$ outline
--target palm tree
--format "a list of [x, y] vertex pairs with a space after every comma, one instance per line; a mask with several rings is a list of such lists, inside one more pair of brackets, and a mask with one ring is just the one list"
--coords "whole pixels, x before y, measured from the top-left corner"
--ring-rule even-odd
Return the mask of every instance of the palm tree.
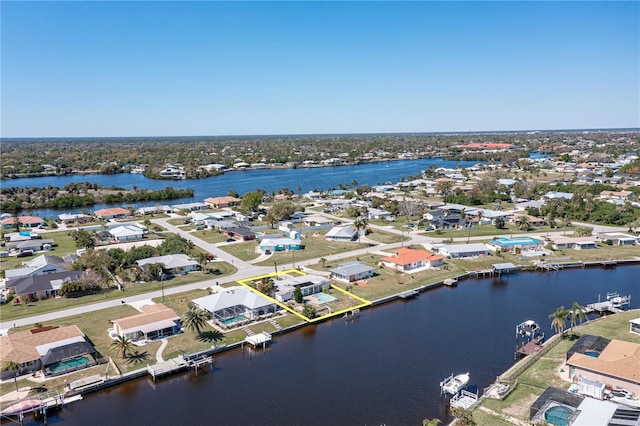
[[559, 306], [555, 312], [549, 315], [549, 318], [552, 319], [551, 325], [554, 330], [559, 334], [563, 336], [567, 319], [570, 313], [564, 306]]
[[574, 302], [571, 307], [570, 312], [570, 321], [571, 333], [573, 333], [573, 328], [580, 323], [582, 323], [586, 317], [586, 313], [585, 308], [576, 302]]
[[23, 371], [21, 370], [23, 370], [22, 364], [12, 361], [5, 361], [2, 367], [2, 371], [8, 371], [12, 372], [16, 389], [16, 393], [18, 391], [17, 378], [18, 373]]
[[208, 253], [202, 252], [198, 252], [196, 258], [199, 265], [201, 269], [201, 275], [203, 275], [206, 269], [206, 266], [208, 258]]
[[110, 345], [110, 351], [114, 351], [119, 354], [120, 354], [122, 358], [126, 358], [128, 354], [132, 353], [134, 349], [134, 344], [131, 339], [130, 339], [125, 336], [118, 336]]
[[354, 221], [354, 225], [358, 231], [358, 241], [360, 244], [361, 231], [359, 230], [365, 230], [368, 224], [368, 220], [365, 216], [360, 216]]
[[515, 223], [518, 228], [518, 229], [526, 231], [530, 229], [530, 222], [528, 217], [524, 215], [520, 215], [516, 220]]
[[182, 318], [182, 322], [185, 328], [189, 330], [194, 331], [199, 335], [201, 334], [201, 330], [205, 327], [209, 319], [209, 315], [205, 310], [199, 309], [195, 307], [190, 307], [185, 313]]

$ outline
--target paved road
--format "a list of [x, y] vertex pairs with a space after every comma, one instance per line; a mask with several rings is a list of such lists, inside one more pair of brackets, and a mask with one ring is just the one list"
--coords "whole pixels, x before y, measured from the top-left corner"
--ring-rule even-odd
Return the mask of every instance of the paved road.
[[[53, 321], [57, 319], [81, 314], [112, 307], [127, 303], [153, 298], [160, 298], [164, 295], [171, 295], [197, 289], [212, 287], [218, 283], [223, 284], [267, 273], [273, 272], [273, 267], [257, 266], [237, 258], [213, 244], [208, 243], [185, 231], [168, 223], [168, 219], [154, 219], [153, 222], [171, 231], [192, 242], [197, 246], [238, 268], [235, 274], [225, 277], [206, 280], [181, 286], [128, 297], [124, 291], [121, 299], [106, 301], [9, 321], [0, 322], [0, 330], [6, 330], [10, 328], [37, 323], [44, 323]], [[370, 228], [409, 237], [409, 241], [390, 244], [383, 244], [323, 257], [328, 261], [333, 261], [346, 258], [361, 256], [376, 252], [387, 252], [395, 248], [407, 245], [440, 242], [444, 239], [421, 235], [414, 232], [400, 231], [390, 227], [369, 224]], [[320, 263], [320, 258], [305, 260], [278, 265], [279, 270], [305, 266]], [[595, 232], [627, 231], [620, 227], [609, 227], [575, 223], [576, 225], [593, 227]], [[513, 234], [512, 237], [525, 236], [533, 236], [564, 235], [564, 230], [554, 232], [531, 232], [524, 234]], [[494, 236], [469, 237], [452, 238], [456, 242], [476, 241], [490, 239]], [[325, 215], [329, 217], [336, 219], [333, 215]], [[347, 223], [343, 218], [337, 218]]]

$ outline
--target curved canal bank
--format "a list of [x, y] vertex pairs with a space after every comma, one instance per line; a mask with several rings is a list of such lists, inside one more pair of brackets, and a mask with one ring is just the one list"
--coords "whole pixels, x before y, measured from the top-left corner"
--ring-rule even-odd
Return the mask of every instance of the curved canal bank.
[[549, 273], [521, 273], [499, 277], [461, 281], [457, 288], [440, 287], [428, 291], [413, 300], [391, 302], [363, 311], [359, 319], [348, 322], [336, 319], [277, 336], [272, 346], [252, 353], [235, 349], [216, 355], [216, 370], [212, 375], [181, 374], [154, 381], [142, 378], [86, 396], [84, 401], [69, 406], [58, 415], [65, 424], [99, 423], [101, 418], [124, 423], [150, 421], [166, 424], [419, 424], [424, 417], [448, 419], [446, 405], [439, 397], [438, 382], [452, 372], [471, 371], [471, 382], [481, 388], [493, 382], [496, 376], [509, 368], [514, 362], [514, 326], [524, 319], [535, 319], [550, 334], [548, 315], [561, 304], [569, 307], [575, 300], [583, 305], [596, 301], [599, 295], [612, 291], [633, 295], [631, 300], [638, 300], [640, 290], [634, 280], [640, 270], [637, 265], [611, 269], [575, 269]]

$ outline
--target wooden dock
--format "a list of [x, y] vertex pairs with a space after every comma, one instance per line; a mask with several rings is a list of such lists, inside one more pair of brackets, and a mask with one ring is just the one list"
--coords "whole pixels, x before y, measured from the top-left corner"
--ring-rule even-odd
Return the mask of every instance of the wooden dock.
[[401, 298], [403, 299], [407, 299], [415, 297], [418, 295], [418, 291], [416, 290], [411, 290], [403, 292], [397, 295]]
[[585, 313], [591, 313], [596, 312], [600, 314], [611, 313], [616, 313], [623, 312], [625, 307], [629, 307], [630, 305], [631, 296], [620, 296], [615, 292], [613, 293], [608, 293], [605, 301], [600, 301], [600, 296], [598, 302], [586, 305], [585, 309]]
[[25, 415], [32, 413], [36, 416], [41, 416], [43, 423], [47, 424], [47, 410], [57, 409], [71, 402], [81, 400], [82, 396], [78, 395], [66, 398], [55, 390], [46, 392], [34, 397], [27, 398], [17, 401], [12, 401], [3, 405], [0, 409], [0, 420], [7, 420], [22, 425], [24, 425]]
[[456, 278], [451, 278], [443, 281], [443, 284], [447, 286], [457, 286], [458, 282], [458, 279]]
[[468, 409], [477, 403], [478, 399], [478, 395], [468, 391], [463, 390], [453, 397], [450, 401], [450, 406], [454, 408], [459, 408]]
[[155, 382], [156, 377], [161, 377], [165, 375], [174, 373], [185, 369], [189, 367], [189, 363], [182, 357], [177, 357], [165, 362], [147, 366], [147, 370], [152, 377]]
[[272, 338], [271, 334], [265, 331], [249, 336], [244, 339], [244, 342], [251, 344], [254, 348], [260, 345], [264, 348], [267, 343], [271, 342]]

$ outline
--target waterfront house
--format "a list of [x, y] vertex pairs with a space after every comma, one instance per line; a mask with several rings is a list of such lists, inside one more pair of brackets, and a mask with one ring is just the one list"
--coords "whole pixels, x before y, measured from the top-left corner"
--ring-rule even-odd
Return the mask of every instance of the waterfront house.
[[276, 289], [275, 299], [283, 303], [294, 298], [294, 291], [296, 287], [300, 288], [302, 295], [307, 296], [327, 290], [330, 288], [330, 280], [325, 277], [314, 275], [305, 275], [299, 276], [281, 275], [278, 280], [275, 281]]
[[330, 270], [331, 278], [340, 281], [348, 283], [365, 279], [374, 276], [374, 268], [371, 267], [359, 261], [352, 261], [339, 264], [334, 268]]
[[175, 204], [170, 206], [172, 211], [179, 214], [183, 211], [193, 211], [205, 209], [208, 207], [205, 203], [197, 202], [193, 202], [195, 203], [185, 203]]
[[192, 302], [198, 307], [208, 312], [211, 318], [222, 325], [230, 325], [236, 322], [241, 322], [247, 320], [252, 321], [263, 315], [271, 314], [276, 312], [278, 308], [277, 304], [265, 298], [258, 293], [241, 286], [234, 286], [226, 288], [217, 287], [217, 292], [213, 294], [200, 298], [194, 299]]
[[175, 180], [184, 179], [186, 178], [186, 172], [181, 168], [171, 165], [168, 166], [168, 167], [160, 171], [159, 174], [164, 177], [171, 178]]
[[250, 228], [241, 226], [239, 227], [228, 228], [224, 230], [225, 235], [236, 240], [243, 241], [247, 241], [256, 239], [255, 231], [254, 233]]
[[59, 257], [50, 255], [41, 255], [31, 260], [23, 263], [24, 267], [20, 268], [10, 269], [5, 270], [5, 278], [9, 280], [28, 276], [48, 274], [57, 272], [61, 272], [67, 269], [67, 265], [63, 259]]
[[605, 242], [610, 241], [612, 245], [618, 245], [622, 246], [635, 245], [639, 244], [640, 237], [636, 237], [628, 234], [620, 233], [612, 232], [614, 233], [601, 233], [596, 236], [599, 240]]
[[16, 216], [14, 217], [8, 217], [4, 219], [0, 220], [0, 224], [3, 229], [8, 229], [15, 228], [16, 224], [16, 219], [20, 227], [33, 228], [43, 227], [46, 226], [46, 222], [42, 218], [35, 216]]
[[166, 273], [174, 275], [188, 273], [197, 270], [198, 266], [198, 262], [190, 258], [185, 254], [173, 254], [171, 255], [159, 256], [138, 260], [136, 262], [141, 269], [146, 271], [149, 265], [156, 264], [162, 265], [163, 271]]
[[602, 383], [611, 388], [624, 388], [636, 395], [640, 395], [640, 344], [617, 340], [611, 340], [589, 335], [582, 335], [567, 353], [568, 378], [572, 380], [582, 378], [596, 382]]
[[118, 207], [114, 208], [110, 208], [102, 209], [95, 211], [95, 216], [101, 219], [105, 220], [118, 219], [122, 219], [132, 214], [126, 209]]
[[280, 237], [282, 238], [266, 238], [262, 240], [256, 250], [261, 253], [270, 253], [287, 251], [296, 250], [301, 250], [302, 244], [300, 239], [292, 238]]
[[556, 235], [552, 235], [547, 237], [551, 244], [554, 250], [567, 249], [571, 248], [577, 250], [590, 249], [594, 249], [598, 248], [598, 244], [594, 236], [580, 237], [569, 237]]
[[485, 245], [492, 251], [510, 251], [514, 252], [519, 251], [523, 251], [542, 250], [544, 244], [543, 241], [535, 238], [527, 237], [512, 238], [508, 237], [496, 237]]
[[5, 286], [10, 291], [22, 300], [39, 300], [58, 296], [60, 289], [65, 282], [75, 282], [80, 281], [87, 272], [81, 271], [61, 271], [40, 275], [32, 275], [15, 278], [8, 280]]
[[483, 256], [487, 256], [489, 253], [488, 247], [481, 243], [473, 243], [469, 244], [455, 244], [451, 245], [445, 244], [436, 244], [432, 246], [436, 249], [438, 253], [446, 257], [453, 258], [478, 257]]
[[144, 230], [138, 226], [130, 225], [124, 225], [113, 228], [107, 231], [115, 242], [122, 242], [139, 240], [143, 238], [144, 234]]
[[350, 225], [348, 226], [334, 227], [326, 233], [325, 238], [328, 241], [337, 241], [348, 242], [356, 240], [358, 235], [358, 232], [356, 228]]
[[242, 200], [238, 198], [230, 196], [223, 196], [221, 197], [210, 197], [205, 199], [204, 202], [209, 206], [213, 208], [226, 208], [240, 205]]
[[58, 215], [58, 220], [62, 223], [67, 224], [79, 224], [91, 222], [93, 218], [89, 215], [83, 214], [82, 213], [74, 214], [63, 213], [63, 214]]
[[113, 325], [112, 336], [119, 336], [130, 339], [133, 341], [146, 340], [151, 340], [174, 335], [179, 333], [181, 329], [180, 317], [173, 310], [162, 304], [151, 304], [140, 307], [141, 313], [123, 318], [112, 320]]
[[171, 207], [167, 205], [154, 205], [156, 206], [151, 206], [141, 207], [136, 210], [137, 213], [143, 215], [167, 214], [171, 213]]
[[383, 257], [380, 261], [380, 265], [394, 269], [403, 272], [410, 272], [419, 269], [425, 269], [437, 267], [444, 264], [443, 256], [431, 253], [424, 250], [417, 250], [405, 247], [394, 251], [394, 256]]
[[[21, 365], [20, 374], [26, 374], [41, 371], [46, 375], [53, 375], [60, 374], [91, 366], [96, 364], [96, 351], [86, 340], [81, 330], [75, 325], [61, 327], [45, 327], [13, 333], [0, 337], [0, 364], [11, 361]], [[12, 376], [14, 372], [6, 371], [0, 374], [3, 380]]]

